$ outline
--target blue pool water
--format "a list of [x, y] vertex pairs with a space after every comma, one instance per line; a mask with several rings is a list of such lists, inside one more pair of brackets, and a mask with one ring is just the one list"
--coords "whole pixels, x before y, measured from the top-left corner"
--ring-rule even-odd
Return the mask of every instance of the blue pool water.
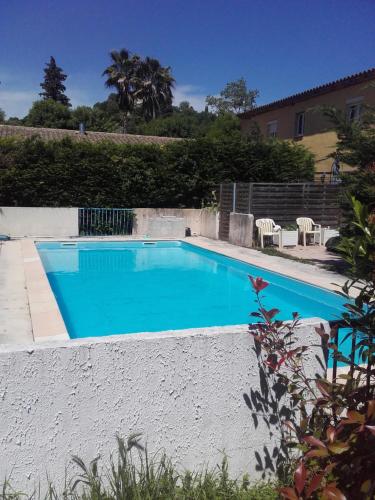
[[247, 275], [260, 276], [271, 284], [263, 292], [265, 307], [276, 307], [281, 311], [280, 319], [289, 319], [294, 311], [298, 311], [301, 317], [319, 317], [330, 320], [339, 318], [344, 301], [340, 296], [328, 291], [194, 246], [183, 242], [80, 242], [76, 243], [42, 242], [36, 245], [71, 338], [76, 338], [149, 331], [241, 324], [250, 322], [249, 313], [257, 309]]

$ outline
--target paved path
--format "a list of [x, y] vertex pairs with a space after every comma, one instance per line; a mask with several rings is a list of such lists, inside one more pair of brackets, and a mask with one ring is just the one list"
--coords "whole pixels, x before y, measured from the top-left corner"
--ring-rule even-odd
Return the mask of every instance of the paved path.
[[199, 236], [186, 239], [187, 242], [211, 250], [219, 252], [231, 257], [236, 258], [245, 262], [277, 272], [312, 284], [332, 290], [339, 290], [334, 284], [343, 285], [346, 281], [345, 277], [337, 273], [325, 270], [313, 265], [287, 259], [282, 257], [270, 256], [259, 251], [252, 249], [236, 246], [220, 240], [213, 240]]
[[309, 245], [305, 247], [302, 245], [298, 245], [294, 247], [287, 247], [280, 250], [282, 252], [301, 259], [307, 259], [312, 261], [317, 264], [330, 265], [338, 264], [342, 262], [342, 260], [339, 255], [332, 253], [328, 252], [324, 246], [314, 245]]
[[23, 259], [21, 248], [20, 241], [15, 240], [0, 243], [0, 344], [21, 343], [29, 343], [33, 341], [31, 321], [25, 282]]

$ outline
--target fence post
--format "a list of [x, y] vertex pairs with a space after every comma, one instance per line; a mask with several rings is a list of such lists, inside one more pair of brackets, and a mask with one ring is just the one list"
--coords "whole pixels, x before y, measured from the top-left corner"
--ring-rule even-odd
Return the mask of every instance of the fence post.
[[235, 213], [236, 211], [236, 183], [233, 183], [233, 197], [232, 208], [232, 212]]
[[249, 196], [248, 209], [248, 213], [251, 214], [252, 203], [253, 187], [253, 183], [249, 183]]

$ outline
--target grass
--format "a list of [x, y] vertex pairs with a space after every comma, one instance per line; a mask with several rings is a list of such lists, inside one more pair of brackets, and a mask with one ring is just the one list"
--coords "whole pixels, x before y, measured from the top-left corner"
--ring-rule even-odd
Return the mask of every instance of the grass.
[[188, 471], [178, 472], [171, 460], [162, 452], [150, 458], [147, 448], [142, 447], [139, 441], [139, 435], [133, 435], [125, 442], [122, 438], [117, 438], [118, 448], [116, 457], [112, 456], [108, 467], [102, 467], [98, 458], [86, 465], [79, 457], [72, 457], [78, 472], [60, 494], [51, 482], [47, 487], [47, 491], [42, 494], [38, 491], [29, 496], [11, 489], [9, 482], [5, 481], [0, 499], [5, 500], [19, 500], [27, 498], [35, 500], [55, 500], [59, 499], [70, 500], [274, 500], [279, 498], [275, 484], [263, 482], [250, 484], [249, 477], [245, 476], [239, 480], [233, 480], [229, 476], [227, 459], [223, 459], [222, 464], [213, 470], [207, 469], [194, 473]]
[[345, 276], [350, 277], [349, 272], [349, 267], [347, 263], [341, 260], [335, 261], [330, 264], [317, 263], [315, 260], [302, 258], [290, 255], [290, 254], [282, 252], [273, 247], [267, 247], [265, 248], [257, 248], [255, 249], [267, 255], [272, 256], [281, 257], [285, 259], [299, 262], [303, 264], [307, 264], [314, 265], [322, 269], [323, 269], [341, 274]]
[[268, 247], [264, 248], [257, 248], [255, 249], [267, 255], [281, 257], [286, 259], [289, 260], [297, 261], [306, 264], [311, 264], [316, 265], [316, 262], [310, 259], [305, 259], [293, 256], [289, 254], [280, 251], [273, 247]]

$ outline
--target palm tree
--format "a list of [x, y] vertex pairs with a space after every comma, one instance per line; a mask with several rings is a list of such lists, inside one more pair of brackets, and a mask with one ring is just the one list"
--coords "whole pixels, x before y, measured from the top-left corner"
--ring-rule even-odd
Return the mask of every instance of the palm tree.
[[105, 69], [102, 76], [108, 76], [105, 85], [109, 88], [115, 88], [117, 92], [117, 98], [120, 110], [122, 111], [123, 125], [123, 133], [126, 133], [127, 128], [128, 116], [134, 109], [135, 76], [140, 62], [139, 56], [135, 54], [131, 56], [129, 51], [125, 49], [121, 49], [120, 51], [113, 51], [109, 54], [113, 63]]
[[170, 67], [162, 67], [159, 61], [152, 58], [146, 57], [138, 66], [136, 70], [134, 98], [141, 109], [143, 115], [146, 120], [150, 120], [155, 118], [161, 114], [167, 107], [171, 106], [173, 97], [172, 91], [175, 81], [171, 74]]

